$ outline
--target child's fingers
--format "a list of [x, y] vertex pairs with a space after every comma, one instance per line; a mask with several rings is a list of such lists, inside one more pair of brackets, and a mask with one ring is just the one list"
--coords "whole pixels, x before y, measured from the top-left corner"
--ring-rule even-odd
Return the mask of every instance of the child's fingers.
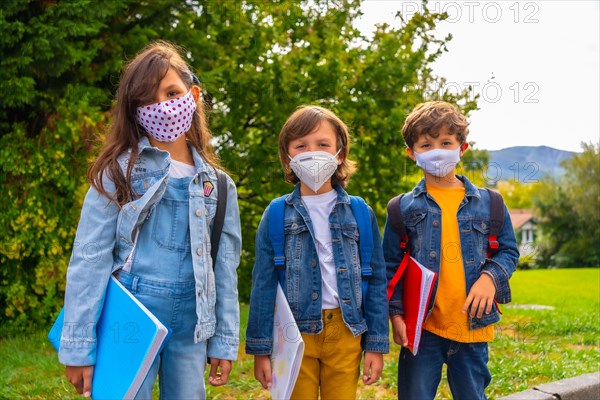
[[271, 380], [270, 371], [262, 370], [256, 377], [259, 381], [265, 390], [271, 387]]
[[208, 380], [209, 384], [214, 385], [214, 381], [218, 376], [220, 380], [221, 373], [218, 370], [218, 363], [216, 359], [211, 359], [209, 376]]
[[370, 375], [371, 366], [369, 362], [368, 364], [366, 358], [365, 361], [363, 369], [363, 375], [362, 377], [363, 383], [368, 385], [371, 379], [371, 373]]
[[83, 371], [83, 396], [86, 397], [91, 397], [92, 388], [93, 366], [88, 366], [90, 367], [85, 367]]
[[221, 364], [220, 372], [217, 372], [217, 378], [218, 378], [220, 373], [220, 379], [217, 379], [217, 384], [214, 385], [216, 386], [223, 385], [227, 383], [229, 375], [231, 370], [231, 366], [230, 362], [223, 360]]
[[471, 304], [473, 300], [472, 295], [470, 292], [461, 310], [461, 312], [466, 314], [468, 311]]
[[487, 306], [485, 312], [487, 314], [488, 314], [492, 311], [493, 303], [494, 303], [493, 299], [489, 299], [487, 302]]
[[213, 358], [211, 361], [211, 368], [208, 381], [212, 386], [220, 386], [227, 382], [223, 378], [223, 369], [221, 361]]
[[408, 345], [408, 341], [406, 331], [406, 326], [401, 316], [394, 316], [392, 319], [393, 337], [395, 343], [405, 347]]
[[365, 385], [369, 385], [374, 383], [378, 381], [381, 375], [382, 370], [377, 368], [373, 365], [369, 366], [369, 367], [365, 366], [365, 368], [363, 372], [363, 382]]
[[256, 379], [260, 382], [263, 388], [267, 389], [272, 386], [271, 382], [271, 378], [270, 357], [268, 356], [255, 356], [254, 369], [254, 375]]
[[227, 384], [229, 374], [231, 370], [231, 361], [227, 360], [217, 359], [212, 358], [211, 361], [211, 368], [208, 381], [212, 386], [221, 386]]

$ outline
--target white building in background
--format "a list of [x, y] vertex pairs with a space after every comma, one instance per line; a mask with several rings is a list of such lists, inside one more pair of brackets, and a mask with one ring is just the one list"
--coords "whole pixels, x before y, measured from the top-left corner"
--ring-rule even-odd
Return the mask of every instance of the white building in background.
[[535, 232], [536, 228], [536, 222], [532, 210], [526, 209], [516, 209], [512, 210], [509, 210], [510, 217], [515, 231], [517, 242], [522, 257], [531, 253], [533, 248], [533, 244], [536, 240], [536, 236]]

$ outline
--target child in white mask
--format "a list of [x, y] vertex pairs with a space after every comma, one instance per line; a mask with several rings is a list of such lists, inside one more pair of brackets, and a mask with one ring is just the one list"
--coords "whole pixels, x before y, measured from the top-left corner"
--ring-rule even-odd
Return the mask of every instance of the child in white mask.
[[[417, 354], [413, 355], [409, 349], [408, 324], [414, 323], [405, 319], [405, 311], [415, 300], [405, 295], [400, 284], [391, 294], [389, 309], [395, 343], [404, 346], [400, 354], [398, 368], [398, 399], [433, 399], [436, 395], [444, 363], [447, 367], [447, 377], [454, 399], [483, 399], [491, 377], [488, 367], [488, 344], [494, 337], [494, 324], [500, 320], [498, 303], [510, 302], [509, 278], [515, 270], [519, 255], [509, 215], [505, 205], [501, 229], [498, 236], [493, 238], [499, 248], [495, 254], [487, 254], [488, 240], [492, 240], [490, 228], [494, 220], [491, 214], [491, 196], [488, 190], [474, 186], [466, 177], [456, 174], [456, 164], [467, 149], [468, 121], [454, 105], [440, 101], [431, 101], [419, 105], [407, 116], [402, 131], [408, 155], [424, 172], [424, 177], [411, 192], [403, 194], [398, 202], [390, 201], [387, 224], [384, 231], [383, 246], [389, 278], [393, 277], [405, 254], [409, 254], [426, 268], [439, 275], [432, 291]], [[396, 230], [392, 215], [402, 215], [406, 232]]]
[[[372, 233], [374, 248], [371, 263], [373, 275], [369, 281], [366, 298], [362, 299], [361, 284], [361, 265], [358, 253], [359, 236], [356, 219], [345, 188], [354, 169], [354, 163], [348, 159], [349, 137], [347, 126], [331, 111], [317, 106], [302, 106], [289, 117], [279, 136], [279, 153], [287, 181], [296, 185], [294, 191], [285, 198], [284, 220], [273, 222], [283, 224], [285, 240], [285, 278], [281, 285], [306, 345], [300, 370], [291, 399], [317, 399], [320, 393], [321, 398], [355, 399], [361, 360], [364, 353], [363, 383], [369, 385], [377, 381], [381, 375], [384, 355], [389, 349], [386, 291], [385, 269], [376, 218], [369, 206], [367, 218]], [[256, 251], [246, 344], [246, 353], [255, 355], [255, 378], [266, 388], [271, 387], [273, 380], [270, 357], [273, 353], [273, 305], [278, 282], [273, 256], [274, 248], [268, 233], [269, 208], [262, 218], [257, 234]]]

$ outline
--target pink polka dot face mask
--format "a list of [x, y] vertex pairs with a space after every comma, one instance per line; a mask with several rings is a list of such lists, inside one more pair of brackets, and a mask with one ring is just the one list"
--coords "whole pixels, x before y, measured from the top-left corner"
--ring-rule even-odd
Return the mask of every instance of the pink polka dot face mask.
[[171, 142], [176, 140], [187, 132], [191, 125], [194, 113], [196, 109], [196, 105], [191, 90], [185, 95], [175, 99], [171, 99], [137, 108], [137, 122], [155, 139], [162, 142]]

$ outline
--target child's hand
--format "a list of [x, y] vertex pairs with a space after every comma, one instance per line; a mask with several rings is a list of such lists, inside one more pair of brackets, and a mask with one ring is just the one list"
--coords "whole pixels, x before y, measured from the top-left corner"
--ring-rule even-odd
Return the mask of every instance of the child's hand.
[[254, 360], [254, 376], [261, 384], [265, 389], [271, 388], [272, 384], [271, 363], [270, 356], [255, 355]]
[[477, 316], [477, 318], [481, 318], [484, 312], [488, 314], [491, 312], [496, 291], [495, 285], [492, 278], [484, 272], [473, 285], [469, 293], [461, 311], [466, 314], [470, 307], [470, 316], [472, 317]]
[[94, 366], [93, 365], [89, 366], [66, 366], [66, 375], [68, 379], [74, 386], [79, 394], [83, 394], [85, 398], [86, 397], [90, 397], [91, 393], [93, 370]]
[[406, 326], [402, 316], [398, 314], [391, 316], [391, 318], [393, 333], [394, 342], [404, 347], [408, 347], [408, 340], [406, 332]]
[[378, 381], [381, 376], [382, 371], [383, 367], [383, 354], [379, 353], [369, 352], [365, 352], [363, 375], [362, 379], [365, 385], [370, 385]]
[[211, 367], [208, 380], [208, 383], [213, 386], [221, 386], [226, 384], [228, 379], [229, 374], [232, 368], [232, 361], [228, 360], [213, 358], [211, 357], [210, 363]]

